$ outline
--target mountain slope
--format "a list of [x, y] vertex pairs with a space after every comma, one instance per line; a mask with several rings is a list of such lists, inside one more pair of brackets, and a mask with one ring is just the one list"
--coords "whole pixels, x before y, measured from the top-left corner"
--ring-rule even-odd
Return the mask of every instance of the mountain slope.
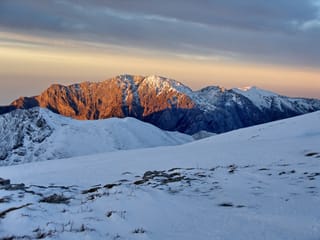
[[[121, 151], [75, 158], [40, 162], [0, 168], [0, 176], [11, 180], [11, 184], [3, 184], [2, 195], [0, 237], [33, 238], [40, 236], [52, 237], [56, 239], [175, 239], [179, 240], [208, 239], [244, 240], [251, 239], [317, 239], [320, 234], [320, 211], [319, 207], [320, 187], [320, 124], [320, 111], [298, 117], [235, 131], [179, 146]], [[25, 183], [23, 187], [14, 183]]]
[[18, 110], [0, 116], [0, 165], [8, 165], [34, 161], [71, 157], [118, 150], [180, 144], [192, 141], [192, 137], [176, 132], [166, 132], [159, 129], [150, 124], [144, 123], [133, 118], [118, 119], [114, 118], [96, 121], [80, 121], [64, 117], [53, 113], [45, 109], [36, 108], [27, 110]]
[[220, 133], [240, 128], [294, 116], [320, 110], [320, 100], [312, 99], [290, 98], [256, 88], [252, 88], [245, 91], [238, 89], [226, 89], [218, 87], [207, 87], [197, 91], [193, 91], [179, 82], [166, 78], [155, 76], [142, 77], [142, 76], [123, 75], [98, 83], [87, 82], [66, 86], [55, 84], [50, 87], [40, 95], [35, 97], [27, 97], [18, 99], [9, 106], [0, 108], [0, 113], [8, 112], [18, 108], [28, 108], [39, 106], [60, 114], [78, 119], [103, 119], [113, 117], [133, 117], [153, 124], [162, 129], [193, 134], [203, 130], [209, 132]]

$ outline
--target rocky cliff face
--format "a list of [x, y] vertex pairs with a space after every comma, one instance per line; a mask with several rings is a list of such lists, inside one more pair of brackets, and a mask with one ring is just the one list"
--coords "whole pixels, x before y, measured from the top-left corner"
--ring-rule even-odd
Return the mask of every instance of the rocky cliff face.
[[191, 99], [185, 94], [179, 91], [178, 87], [183, 85], [167, 79], [156, 77], [150, 77], [146, 78], [139, 76], [122, 75], [103, 82], [95, 83], [87, 82], [66, 86], [55, 84], [51, 86], [40, 95], [32, 98], [22, 97], [10, 104], [16, 108], [29, 108], [37, 106], [47, 108], [57, 113], [78, 119], [85, 120], [102, 119], [112, 117], [123, 117], [130, 116], [139, 118], [148, 116], [156, 112], [160, 112], [172, 108], [193, 108], [195, 105]]
[[0, 113], [4, 113], [21, 108], [25, 109], [38, 106], [49, 109], [56, 113], [82, 120], [91, 119], [103, 119], [113, 117], [133, 117], [153, 124], [165, 130], [175, 130], [191, 134], [198, 132], [202, 130], [218, 133], [293, 116], [310, 112], [320, 110], [320, 100], [295, 98], [289, 98], [256, 88], [238, 89], [227, 90], [219, 87], [207, 87], [196, 92], [174, 80], [156, 76], [145, 77], [128, 75], [122, 75], [105, 81], [97, 83], [87, 82], [66, 86], [56, 84], [51, 86], [39, 96], [19, 98], [9, 106], [0, 108]]

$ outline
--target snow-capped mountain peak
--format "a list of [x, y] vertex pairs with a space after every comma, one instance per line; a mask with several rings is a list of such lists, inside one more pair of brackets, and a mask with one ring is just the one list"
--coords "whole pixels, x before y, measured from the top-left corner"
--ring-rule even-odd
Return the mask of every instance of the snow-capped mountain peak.
[[241, 88], [237, 88], [231, 89], [235, 92], [241, 95], [242, 95], [250, 100], [257, 106], [261, 109], [262, 108], [270, 108], [271, 106], [272, 99], [276, 97], [280, 97], [279, 95], [272, 92], [261, 89], [255, 86], [249, 86]]
[[256, 86], [247, 86], [245, 87], [235, 88], [231, 89], [238, 92], [238, 93], [245, 94], [257, 95], [266, 96], [278, 96], [280, 95], [273, 92], [259, 88]]
[[159, 76], [155, 75], [151, 75], [144, 78], [143, 83], [147, 84], [149, 86], [153, 87], [159, 93], [163, 91], [170, 91], [168, 92], [174, 91], [186, 94], [190, 94], [192, 91], [191, 89], [180, 82], [179, 82], [175, 80]]
[[234, 88], [239, 90], [242, 91], [246, 91], [244, 92], [257, 89], [257, 87], [255, 86], [246, 86], [244, 87]]

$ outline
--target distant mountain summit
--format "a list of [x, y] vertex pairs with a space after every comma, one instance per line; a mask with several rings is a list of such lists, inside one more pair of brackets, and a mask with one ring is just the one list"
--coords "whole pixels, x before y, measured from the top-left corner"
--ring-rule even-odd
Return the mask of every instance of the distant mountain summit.
[[175, 130], [189, 134], [193, 134], [203, 130], [210, 132], [220, 133], [240, 128], [281, 119], [320, 110], [320, 99], [291, 98], [254, 87], [250, 87], [239, 89], [227, 89], [215, 86], [210, 86], [194, 92], [188, 87], [177, 81], [159, 76], [146, 76], [121, 75], [102, 82], [85, 82], [68, 86], [54, 84], [37, 97], [21, 97], [8, 106], [0, 107], [0, 115], [17, 109], [28, 109], [36, 106], [47, 108], [56, 113], [78, 119], [84, 120], [103, 119], [113, 117], [133, 117], [153, 124], [165, 130]]

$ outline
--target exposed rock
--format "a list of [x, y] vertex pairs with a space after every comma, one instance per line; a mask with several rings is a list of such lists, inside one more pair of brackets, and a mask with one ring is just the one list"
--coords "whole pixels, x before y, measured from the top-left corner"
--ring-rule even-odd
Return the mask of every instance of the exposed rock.
[[8, 159], [14, 159], [18, 162], [25, 157], [28, 152], [33, 152], [30, 149], [30, 144], [26, 145], [27, 142], [41, 143], [43, 141], [52, 134], [53, 130], [46, 122], [44, 118], [41, 115], [38, 109], [31, 109], [27, 111], [22, 110], [18, 110], [14, 111], [9, 114], [5, 114], [0, 116], [0, 159], [2, 162], [0, 165], [5, 165]]
[[24, 205], [16, 207], [12, 207], [3, 211], [0, 212], [0, 218], [4, 218], [6, 215], [7, 214], [10, 212], [21, 209], [22, 208], [27, 207], [33, 204], [31, 203], [27, 203], [29, 204], [24, 204]]
[[0, 186], [5, 186], [10, 185], [10, 181], [11, 180], [7, 179], [0, 178]]
[[56, 194], [51, 195], [43, 198], [39, 201], [42, 202], [54, 204], [68, 204], [70, 199], [70, 198], [65, 197], [62, 193], [62, 195]]
[[87, 190], [83, 190], [82, 193], [83, 194], [93, 193], [98, 191], [98, 190], [102, 188], [100, 187], [93, 187], [95, 188], [91, 188]]
[[6, 179], [0, 178], [0, 190], [3, 189], [1, 190], [14, 191], [21, 190], [25, 190], [25, 184], [22, 183], [18, 184], [12, 184], [10, 180], [8, 179]]
[[25, 156], [27, 151], [24, 147], [20, 147], [20, 148], [14, 151], [14, 153], [18, 155], [19, 156]]
[[7, 149], [5, 147], [1, 146], [0, 147], [0, 160], [5, 160], [7, 158], [8, 154]]
[[10, 191], [25, 190], [25, 184], [21, 183], [19, 184], [10, 184], [6, 186], [5, 185], [3, 189]]
[[112, 188], [120, 185], [122, 184], [107, 184], [103, 186], [104, 188], [108, 189], [112, 189]]

